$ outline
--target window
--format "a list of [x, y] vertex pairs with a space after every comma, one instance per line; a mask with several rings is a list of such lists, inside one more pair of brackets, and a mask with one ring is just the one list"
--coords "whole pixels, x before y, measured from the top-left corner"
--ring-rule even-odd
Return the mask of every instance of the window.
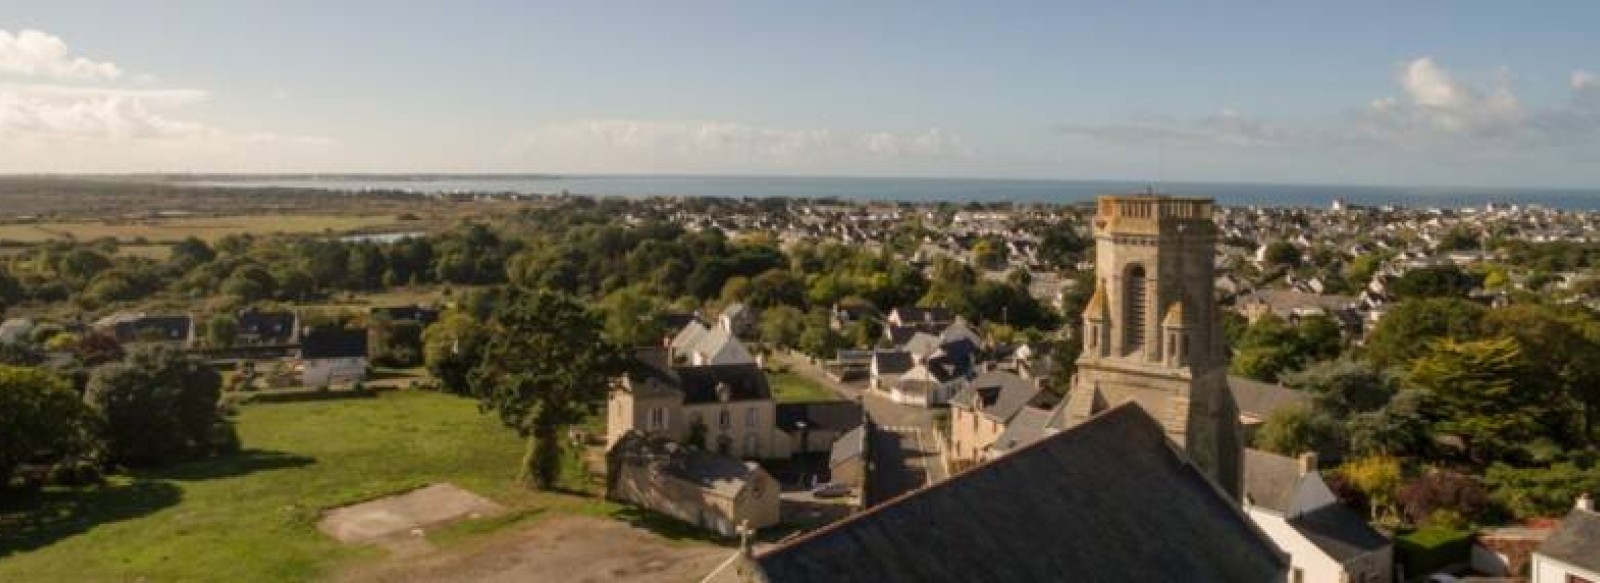
[[652, 430], [661, 430], [666, 428], [667, 422], [667, 414], [665, 409], [660, 407], [655, 407], [650, 410], [649, 417], [649, 425]]
[[1146, 296], [1146, 274], [1143, 265], [1133, 265], [1128, 269], [1124, 284], [1124, 345], [1126, 352], [1135, 352], [1143, 347], [1145, 328]]
[[746, 410], [745, 421], [746, 421], [745, 425], [752, 428], [757, 426], [758, 413], [756, 408], [752, 407]]
[[729, 411], [724, 410], [719, 413], [719, 427], [726, 428], [731, 427], [731, 416]]
[[759, 440], [755, 434], [746, 435], [745, 442], [745, 457], [759, 457]]
[[1304, 572], [1302, 568], [1297, 567], [1292, 569], [1291, 583], [1304, 583], [1305, 579]]

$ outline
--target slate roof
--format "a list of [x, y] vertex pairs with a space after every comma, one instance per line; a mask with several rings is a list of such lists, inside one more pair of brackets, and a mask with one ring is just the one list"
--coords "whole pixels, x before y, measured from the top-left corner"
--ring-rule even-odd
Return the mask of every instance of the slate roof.
[[296, 325], [296, 317], [293, 312], [283, 311], [264, 312], [254, 311], [241, 311], [236, 316], [239, 332], [267, 339], [289, 340], [293, 338]]
[[861, 424], [842, 435], [830, 446], [830, 466], [838, 464], [861, 456], [864, 452], [866, 440], [867, 425]]
[[720, 384], [728, 386], [729, 401], [769, 400], [773, 397], [765, 374], [757, 365], [750, 363], [697, 366], [669, 366], [659, 358], [660, 351], [637, 351], [636, 365], [630, 375], [642, 382], [652, 379], [662, 384], [673, 387], [684, 394], [683, 404], [688, 405], [716, 402], [720, 400], [717, 388]]
[[780, 403], [776, 405], [775, 415], [777, 428], [786, 431], [799, 431], [798, 423], [804, 421], [808, 430], [848, 431], [862, 424], [864, 416], [862, 405], [854, 401], [822, 401], [824, 402]]
[[885, 335], [894, 346], [902, 346], [920, 331], [918, 327], [914, 326], [907, 326], [885, 325]]
[[1023, 407], [1011, 420], [989, 448], [996, 454], [1004, 454], [1044, 438], [1050, 430], [1049, 425], [1052, 415], [1051, 410], [1035, 407]]
[[938, 307], [923, 308], [917, 307], [897, 307], [890, 314], [897, 317], [901, 324], [912, 325], [920, 323], [946, 324], [954, 320], [954, 312], [948, 308]]
[[876, 351], [873, 355], [873, 361], [877, 364], [877, 369], [880, 374], [902, 374], [908, 371], [915, 365], [910, 353], [902, 351]]
[[990, 416], [1003, 422], [1008, 420], [1030, 402], [1041, 391], [1036, 385], [1011, 372], [995, 370], [982, 373], [972, 380], [953, 400]]
[[767, 581], [902, 582], [949, 581], [1048, 581], [1052, 580], [1238, 582], [1282, 580], [1288, 562], [1224, 493], [1213, 485], [1165, 436], [1160, 425], [1140, 408], [1126, 405], [1108, 411], [1083, 424], [927, 488], [915, 491], [779, 546], [750, 560]]
[[1282, 514], [1287, 513], [1292, 502], [1294, 493], [1300, 484], [1302, 477], [1297, 459], [1258, 450], [1246, 448], [1245, 452], [1243, 473], [1244, 491], [1254, 505]]
[[364, 329], [324, 328], [313, 328], [306, 333], [301, 342], [301, 359], [357, 358], [365, 358], [368, 354], [368, 332]]
[[1538, 553], [1574, 566], [1593, 571], [1600, 571], [1600, 514], [1594, 511], [1574, 508], [1561, 522], [1561, 526], [1537, 548]]
[[180, 340], [188, 340], [191, 327], [191, 318], [186, 315], [153, 316], [141, 314], [131, 318], [120, 319], [111, 326], [114, 336], [121, 342], [131, 342], [154, 338], [165, 341]]
[[621, 457], [624, 463], [646, 464], [650, 467], [724, 497], [732, 498], [738, 495], [747, 485], [756, 469], [753, 463], [749, 464], [738, 459], [695, 448], [683, 447], [661, 436], [645, 437], [634, 431], [630, 431], [613, 446], [608, 456]]
[[1330, 504], [1290, 519], [1288, 523], [1333, 559], [1342, 563], [1350, 559], [1390, 546], [1391, 542], [1375, 530], [1353, 510], [1340, 504]]
[[1241, 414], [1264, 420], [1273, 412], [1286, 407], [1297, 405], [1308, 405], [1312, 397], [1307, 393], [1279, 385], [1257, 381], [1241, 377], [1229, 376], [1227, 380], [1231, 392]]

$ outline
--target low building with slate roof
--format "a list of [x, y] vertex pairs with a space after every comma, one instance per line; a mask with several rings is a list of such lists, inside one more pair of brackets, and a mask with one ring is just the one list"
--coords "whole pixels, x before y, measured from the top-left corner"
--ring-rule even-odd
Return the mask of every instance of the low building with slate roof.
[[607, 453], [607, 498], [638, 505], [725, 536], [734, 536], [741, 524], [756, 529], [778, 524], [780, 515], [780, 487], [777, 481], [757, 464], [695, 448], [683, 446], [661, 436], [650, 437], [631, 430], [610, 447]]
[[193, 344], [195, 337], [194, 321], [190, 315], [151, 315], [143, 313], [119, 312], [96, 321], [93, 327], [97, 330], [111, 335], [120, 343], [126, 344], [145, 343], [164, 344], [187, 348]]
[[819, 453], [828, 452], [837, 439], [861, 425], [866, 417], [861, 403], [854, 401], [818, 401], [816, 402], [780, 403], [776, 404], [776, 418], [777, 428], [791, 437], [791, 454]]
[[1369, 525], [1364, 517], [1339, 502], [1317, 470], [1315, 453], [1292, 458], [1257, 450], [1246, 450], [1244, 461], [1244, 503], [1247, 514], [1290, 558], [1291, 581], [1310, 583], [1339, 583], [1361, 581], [1372, 583], [1386, 583], [1393, 580], [1393, 543]]
[[1163, 427], [1141, 408], [1124, 405], [1107, 410], [1088, 421], [927, 488], [907, 494], [756, 555], [746, 546], [706, 577], [706, 582], [967, 582], [976, 581], [1285, 582], [1289, 562], [1226, 494], [1209, 480], [1166, 435]]
[[305, 333], [300, 346], [298, 362], [302, 385], [314, 387], [360, 382], [366, 379], [368, 364], [368, 330], [323, 327], [309, 329]]
[[1596, 509], [1592, 495], [1584, 494], [1578, 500], [1573, 509], [1562, 520], [1558, 529], [1537, 548], [1533, 555], [1530, 583], [1589, 583], [1600, 582], [1600, 513]]
[[287, 345], [295, 343], [298, 339], [298, 317], [293, 311], [270, 311], [242, 310], [234, 316], [238, 325], [234, 345], [260, 346]]

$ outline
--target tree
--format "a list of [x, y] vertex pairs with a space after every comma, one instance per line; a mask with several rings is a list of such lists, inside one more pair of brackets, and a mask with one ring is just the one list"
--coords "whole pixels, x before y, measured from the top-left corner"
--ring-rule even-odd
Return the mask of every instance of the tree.
[[1275, 241], [1267, 246], [1262, 257], [1268, 265], [1292, 267], [1300, 263], [1302, 254], [1299, 248], [1287, 241]]
[[1466, 340], [1478, 337], [1485, 310], [1482, 306], [1455, 298], [1433, 298], [1399, 302], [1385, 314], [1366, 342], [1364, 353], [1365, 358], [1380, 368], [1405, 365], [1426, 350], [1430, 341], [1439, 338]]
[[1538, 383], [1524, 381], [1529, 370], [1520, 348], [1512, 338], [1459, 342], [1448, 339], [1437, 340], [1426, 354], [1415, 361], [1404, 379], [1408, 387], [1430, 392], [1436, 415], [1434, 431], [1459, 437], [1465, 442], [1467, 457], [1484, 464], [1518, 445], [1539, 435], [1541, 428], [1540, 418], [1547, 401], [1546, 392], [1535, 389]]
[[1306, 406], [1292, 406], [1273, 411], [1255, 435], [1255, 447], [1283, 455], [1294, 456], [1307, 452], [1327, 452], [1336, 450], [1341, 439], [1339, 426], [1333, 419]]
[[665, 330], [661, 317], [666, 311], [665, 302], [650, 294], [643, 285], [634, 285], [613, 291], [599, 302], [599, 307], [605, 316], [605, 329], [608, 339], [621, 346], [659, 346], [664, 335], [677, 332]]
[[1499, 462], [1488, 468], [1485, 477], [1494, 501], [1507, 509], [1518, 519], [1560, 516], [1569, 510], [1579, 494], [1600, 492], [1600, 465], [1582, 465], [1572, 462], [1559, 462], [1548, 467], [1516, 468]]
[[603, 400], [615, 376], [624, 370], [622, 352], [604, 338], [603, 321], [570, 297], [542, 290], [511, 298], [494, 316], [491, 337], [485, 346], [483, 358], [468, 376], [468, 386], [486, 411], [495, 411], [505, 425], [516, 429], [529, 440], [521, 477], [537, 489], [556, 488], [560, 471], [563, 429], [580, 421]]
[[1488, 491], [1475, 479], [1466, 475], [1446, 470], [1433, 470], [1406, 482], [1396, 494], [1396, 500], [1409, 521], [1414, 524], [1430, 524], [1443, 527], [1459, 527], [1459, 524], [1434, 524], [1446, 516], [1452, 516], [1459, 520], [1473, 521], [1479, 518], [1489, 509]]
[[764, 310], [761, 314], [760, 335], [763, 342], [781, 348], [793, 349], [799, 347], [802, 334], [806, 331], [806, 316], [797, 308], [790, 306], [778, 306]]
[[1451, 265], [1418, 268], [1408, 271], [1390, 285], [1389, 289], [1392, 294], [1402, 299], [1422, 298], [1465, 297], [1469, 292], [1480, 284], [1479, 279], [1462, 271], [1459, 267]]
[[208, 365], [186, 357], [179, 351], [163, 345], [135, 349], [121, 362], [107, 364], [95, 369], [90, 378], [84, 399], [104, 416], [106, 423], [106, 445], [112, 460], [131, 465], [152, 465], [220, 452], [238, 443], [217, 409], [222, 387], [220, 375]]
[[1361, 492], [1369, 501], [1372, 521], [1381, 521], [1385, 516], [1395, 516], [1394, 500], [1396, 491], [1401, 484], [1402, 478], [1400, 461], [1394, 457], [1381, 455], [1352, 459], [1339, 468], [1339, 472], [1347, 482]]
[[1398, 392], [1391, 397], [1388, 403], [1378, 410], [1354, 415], [1349, 423], [1348, 432], [1352, 452], [1363, 455], [1383, 454], [1388, 455], [1420, 455], [1427, 452], [1431, 443], [1431, 421], [1425, 412], [1430, 409], [1429, 403], [1430, 395], [1426, 390], [1406, 389]]
[[98, 420], [93, 411], [85, 405], [66, 380], [37, 368], [0, 365], [0, 490], [8, 483], [17, 465], [42, 451], [70, 457], [89, 453], [94, 447]]
[[422, 333], [424, 363], [430, 375], [437, 380], [445, 391], [458, 394], [470, 393], [468, 374], [482, 361], [483, 349], [489, 339], [486, 328], [468, 312], [456, 309], [444, 311], [439, 320], [428, 326]]
[[[125, 355], [125, 351], [122, 345], [115, 337], [103, 332], [91, 331], [78, 338], [68, 347], [84, 365], [91, 367], [123, 359]], [[70, 336], [65, 334], [56, 337]]]
[[1393, 379], [1383, 372], [1365, 363], [1349, 358], [1343, 358], [1314, 363], [1302, 371], [1283, 376], [1282, 380], [1286, 386], [1312, 394], [1316, 410], [1325, 412], [1336, 418], [1344, 418], [1352, 414], [1377, 410], [1387, 404], [1396, 391]]
[[1594, 420], [1600, 413], [1600, 360], [1594, 357], [1600, 353], [1600, 324], [1589, 311], [1584, 309], [1566, 310], [1540, 305], [1520, 304], [1489, 311], [1481, 321], [1485, 335], [1514, 338], [1524, 354], [1537, 357], [1526, 359], [1531, 370], [1524, 383], [1538, 382], [1577, 404], [1582, 413], [1582, 428], [1579, 433], [1585, 441], [1593, 434]]
[[224, 347], [231, 346], [235, 341], [239, 332], [239, 322], [233, 315], [225, 313], [217, 313], [207, 320], [204, 330], [204, 334], [207, 344], [216, 347]]

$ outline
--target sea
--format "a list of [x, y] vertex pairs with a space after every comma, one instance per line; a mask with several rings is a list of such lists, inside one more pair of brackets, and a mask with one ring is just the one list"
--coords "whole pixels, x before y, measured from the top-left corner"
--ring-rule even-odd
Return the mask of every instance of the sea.
[[1252, 206], [1326, 208], [1337, 198], [1354, 205], [1417, 208], [1449, 208], [1480, 207], [1492, 203], [1574, 210], [1600, 210], [1600, 189], [1357, 186], [1288, 184], [1196, 182], [1167, 182], [1156, 184], [1135, 181], [1019, 179], [648, 175], [405, 175], [276, 176], [254, 175], [189, 181], [214, 186], [263, 186], [355, 191], [389, 190], [425, 193], [479, 193], [558, 194], [632, 197], [661, 196], [834, 198], [853, 201], [1070, 203], [1089, 201], [1099, 194], [1144, 192], [1209, 197], [1229, 206]]

